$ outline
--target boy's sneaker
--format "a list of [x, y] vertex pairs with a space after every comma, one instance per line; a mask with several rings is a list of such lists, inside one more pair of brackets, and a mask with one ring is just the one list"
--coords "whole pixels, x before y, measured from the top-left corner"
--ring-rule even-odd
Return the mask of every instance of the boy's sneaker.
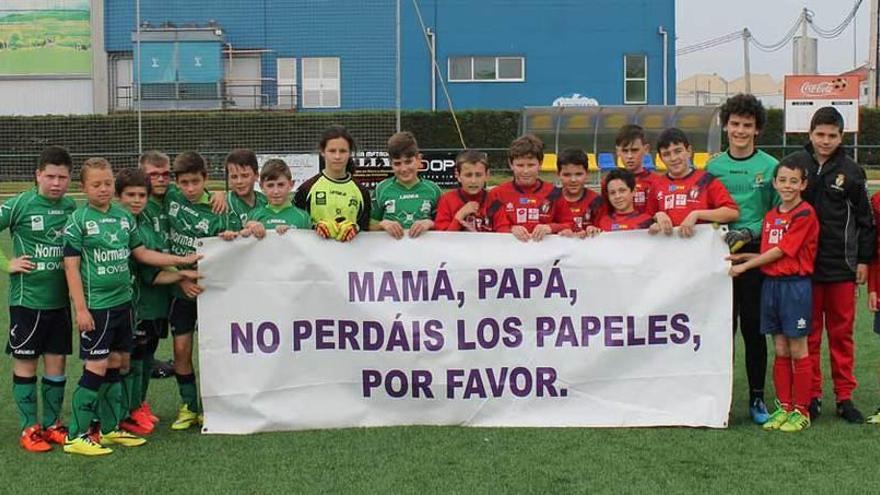
[[749, 408], [749, 412], [752, 420], [755, 424], [762, 425], [768, 421], [770, 417], [765, 403], [762, 398], [756, 398], [752, 400]]
[[822, 404], [822, 400], [819, 398], [813, 398], [810, 402], [808, 409], [811, 420], [817, 420], [821, 413]]
[[769, 431], [773, 430], [777, 430], [787, 421], [789, 416], [789, 412], [783, 407], [779, 404], [777, 404], [777, 409], [770, 415], [768, 420], [762, 425], [763, 429]]
[[119, 429], [102, 434], [102, 443], [111, 443], [121, 445], [127, 447], [133, 447], [140, 446], [146, 443], [146, 440], [140, 437]]
[[113, 450], [103, 446], [99, 443], [95, 443], [89, 435], [87, 434], [72, 439], [68, 439], [65, 443], [63, 449], [65, 453], [78, 454], [88, 456], [97, 456], [111, 454]]
[[145, 424], [138, 421], [132, 416], [121, 421], [119, 425], [120, 429], [138, 436], [145, 436], [151, 434], [154, 428], [153, 424], [150, 421]]
[[866, 419], [866, 422], [870, 424], [880, 424], [880, 408], [878, 408], [877, 411]]
[[42, 429], [40, 425], [36, 424], [23, 430], [20, 437], [20, 443], [21, 447], [30, 452], [35, 452], [39, 453], [43, 452], [47, 452], [51, 450], [51, 445], [44, 439]]
[[798, 410], [796, 409], [789, 414], [786, 422], [779, 427], [779, 430], [783, 432], [796, 432], [801, 431], [807, 428], [811, 425], [810, 419]]
[[864, 423], [865, 419], [861, 412], [855, 407], [851, 400], [848, 399], [837, 403], [837, 415], [850, 423]]
[[143, 402], [137, 410], [139, 415], [143, 415], [150, 420], [154, 424], [158, 423], [160, 420], [158, 416], [156, 416], [148, 402]]
[[198, 414], [189, 410], [187, 404], [182, 404], [179, 409], [177, 417], [175, 421], [171, 425], [172, 430], [185, 430], [195, 425], [198, 425], [199, 419]]
[[68, 433], [68, 429], [59, 422], [56, 423], [42, 431], [43, 439], [47, 442], [63, 446], [66, 441]]

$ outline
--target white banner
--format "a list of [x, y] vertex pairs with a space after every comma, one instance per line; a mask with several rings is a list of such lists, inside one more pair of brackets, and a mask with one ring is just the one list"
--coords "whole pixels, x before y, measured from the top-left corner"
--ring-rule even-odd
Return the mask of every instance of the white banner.
[[206, 239], [200, 251], [205, 257], [200, 266], [206, 289], [199, 299], [199, 353], [206, 433], [227, 433], [391, 425], [534, 426], [727, 426], [732, 384], [731, 281], [727, 274], [726, 247], [717, 230], [702, 225], [693, 239], [649, 235], [645, 232], [605, 233], [594, 239], [574, 240], [554, 236], [539, 243], [521, 243], [508, 234], [429, 233], [417, 239], [392, 240], [386, 233], [364, 233], [349, 244], [320, 240], [313, 232], [293, 231], [281, 236], [271, 233], [264, 241]]

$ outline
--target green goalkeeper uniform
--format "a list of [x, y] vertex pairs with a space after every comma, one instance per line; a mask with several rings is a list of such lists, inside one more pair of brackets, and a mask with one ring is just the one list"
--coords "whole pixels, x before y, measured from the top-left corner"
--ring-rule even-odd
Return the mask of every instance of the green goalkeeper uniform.
[[778, 162], [774, 157], [757, 149], [750, 157], [742, 159], [733, 158], [729, 152], [722, 153], [713, 158], [707, 165], [707, 172], [719, 179], [729, 192], [739, 208], [740, 215], [738, 220], [730, 224], [731, 229], [748, 229], [754, 239], [760, 239], [764, 217], [778, 200], [778, 196], [773, 187], [773, 179], [775, 168]]
[[390, 177], [379, 183], [375, 189], [371, 213], [371, 217], [374, 221], [391, 220], [398, 222], [403, 228], [408, 229], [417, 221], [435, 219], [437, 203], [443, 191], [432, 181], [421, 179], [411, 186], [405, 186], [397, 181], [396, 177]]

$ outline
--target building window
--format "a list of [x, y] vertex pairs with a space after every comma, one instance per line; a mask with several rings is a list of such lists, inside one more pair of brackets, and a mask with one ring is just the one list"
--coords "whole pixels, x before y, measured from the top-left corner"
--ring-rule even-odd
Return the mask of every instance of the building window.
[[326, 58], [302, 58], [302, 108], [337, 108], [341, 107], [340, 88], [340, 58], [336, 57]]
[[296, 108], [297, 91], [296, 80], [296, 58], [284, 58], [280, 57], [276, 59], [276, 68], [277, 106], [280, 108], [285, 108], [289, 109]]
[[647, 104], [647, 57], [644, 55], [625, 55], [624, 60], [624, 104]]
[[466, 57], [449, 57], [448, 62], [449, 82], [524, 82], [525, 62], [524, 57], [504, 56], [468, 56]]

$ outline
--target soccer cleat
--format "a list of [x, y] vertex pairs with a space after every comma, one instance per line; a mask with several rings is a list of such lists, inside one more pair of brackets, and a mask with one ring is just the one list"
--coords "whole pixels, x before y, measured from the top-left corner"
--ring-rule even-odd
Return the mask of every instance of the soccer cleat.
[[22, 448], [30, 452], [37, 452], [35, 453], [47, 452], [51, 450], [51, 445], [44, 439], [42, 430], [40, 425], [34, 425], [22, 431], [20, 439], [20, 444]]
[[756, 424], [761, 425], [765, 424], [769, 419], [770, 415], [766, 407], [764, 400], [760, 398], [756, 398], [750, 403], [749, 411], [752, 421]]
[[56, 422], [55, 424], [43, 430], [42, 434], [45, 441], [50, 443], [54, 443], [58, 445], [64, 445], [68, 434], [68, 429], [59, 422]]
[[154, 427], [151, 422], [141, 423], [132, 417], [122, 420], [119, 425], [120, 429], [138, 436], [145, 436], [151, 434], [153, 431]]
[[173, 365], [172, 361], [156, 361], [153, 366], [151, 370], [151, 377], [155, 379], [160, 379], [169, 377], [174, 376]]
[[176, 420], [171, 425], [171, 430], [185, 430], [199, 423], [199, 416], [197, 413], [190, 411], [187, 405], [185, 404], [180, 406]]
[[877, 411], [866, 419], [866, 422], [870, 424], [880, 424], [880, 408], [878, 408]]
[[850, 423], [864, 423], [865, 419], [861, 412], [855, 407], [851, 400], [848, 399], [837, 403], [837, 415]]
[[138, 410], [142, 410], [149, 418], [153, 423], [158, 423], [160, 420], [160, 418], [154, 414], [148, 402], [143, 402]]
[[140, 446], [146, 443], [146, 440], [140, 437], [123, 430], [116, 430], [109, 432], [102, 435], [102, 444], [117, 444], [126, 447], [135, 447]]
[[111, 454], [113, 450], [93, 441], [90, 435], [86, 434], [66, 441], [63, 449], [65, 453], [76, 454], [88, 456], [97, 456]]
[[143, 406], [135, 409], [130, 412], [130, 418], [139, 424], [145, 427], [149, 427], [152, 429], [158, 422], [153, 419], [155, 416], [150, 415], [148, 412], [143, 409]]
[[822, 400], [819, 398], [812, 398], [809, 405], [809, 409], [810, 419], [814, 420], [818, 419], [821, 413], [822, 405]]
[[763, 424], [762, 428], [768, 431], [777, 430], [787, 421], [789, 416], [789, 412], [785, 410], [786, 409], [777, 403], [777, 408], [769, 417], [767, 421]]
[[786, 432], [797, 432], [808, 428], [811, 424], [810, 419], [798, 410], [796, 409], [789, 414], [786, 422], [779, 427], [779, 431]]

